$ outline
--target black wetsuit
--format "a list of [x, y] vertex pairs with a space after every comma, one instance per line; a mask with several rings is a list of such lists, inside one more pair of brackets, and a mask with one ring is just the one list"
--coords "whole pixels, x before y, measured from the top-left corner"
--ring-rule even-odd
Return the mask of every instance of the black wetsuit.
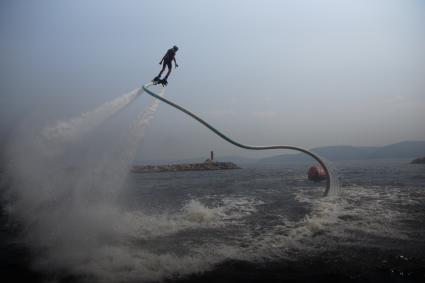
[[171, 64], [175, 57], [176, 53], [174, 49], [172, 48], [173, 49], [169, 49], [166, 53], [163, 59], [164, 63], [162, 63], [168, 66], [168, 68], [170, 68], [172, 67]]
[[168, 50], [167, 51], [162, 60], [162, 69], [157, 77], [158, 78], [160, 78], [165, 69], [165, 67], [168, 67], [168, 71], [165, 77], [164, 76], [164, 80], [167, 80], [168, 77], [171, 72], [172, 68], [172, 61], [175, 59], [176, 51], [172, 48]]

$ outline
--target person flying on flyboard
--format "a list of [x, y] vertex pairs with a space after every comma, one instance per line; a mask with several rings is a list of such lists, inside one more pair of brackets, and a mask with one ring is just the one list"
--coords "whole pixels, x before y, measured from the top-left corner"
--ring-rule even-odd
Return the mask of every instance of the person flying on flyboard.
[[[178, 47], [177, 46], [173, 46], [173, 48], [169, 49], [163, 57], [159, 64], [162, 64], [162, 68], [159, 74], [153, 80], [154, 84], [162, 83], [160, 84], [166, 85], [168, 84], [167, 80], [171, 72], [172, 68], [172, 62], [173, 60], [177, 69], [178, 65], [175, 58], [176, 52], [178, 51]], [[168, 67], [168, 71], [166, 75], [162, 80], [161, 76], [164, 71], [166, 67]]]

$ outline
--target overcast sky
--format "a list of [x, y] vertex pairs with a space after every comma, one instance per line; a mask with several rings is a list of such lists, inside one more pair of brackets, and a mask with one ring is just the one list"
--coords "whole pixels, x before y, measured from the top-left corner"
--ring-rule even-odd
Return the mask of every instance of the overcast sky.
[[[49, 0], [30, 1], [2, 0], [0, 4], [0, 128], [3, 138], [30, 113], [47, 109], [56, 113], [58, 120], [76, 116], [137, 87], [153, 78], [160, 69], [158, 63], [166, 50], [175, 44], [179, 46], [177, 60], [180, 66], [170, 76], [166, 96], [196, 113], [240, 142], [253, 145], [290, 144], [306, 147], [346, 144], [360, 146], [383, 145], [406, 140], [425, 140], [425, 0], [340, 0], [240, 1], [223, 0], [205, 1], [123, 1], [87, 0], [71, 1]], [[191, 118], [164, 104], [158, 110], [141, 147], [140, 156], [147, 159], [167, 159], [206, 156], [212, 148], [219, 155], [252, 155], [221, 140]], [[128, 111], [137, 113], [149, 104], [149, 97], [141, 97]]]

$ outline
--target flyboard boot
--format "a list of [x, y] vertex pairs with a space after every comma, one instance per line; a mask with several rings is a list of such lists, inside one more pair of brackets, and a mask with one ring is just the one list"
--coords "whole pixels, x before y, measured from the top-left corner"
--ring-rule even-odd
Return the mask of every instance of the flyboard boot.
[[152, 80], [152, 81], [154, 85], [161, 84], [164, 86], [166, 86], [168, 84], [167, 79], [168, 78], [160, 79], [160, 77], [158, 76], [156, 77]]
[[164, 78], [159, 80], [159, 84], [160, 83], [164, 86], [166, 86], [168, 83], [167, 78], [168, 80], [168, 73]]
[[167, 78], [163, 78], [165, 79], [159, 80], [159, 84], [160, 83], [164, 86], [166, 86], [168, 83]]

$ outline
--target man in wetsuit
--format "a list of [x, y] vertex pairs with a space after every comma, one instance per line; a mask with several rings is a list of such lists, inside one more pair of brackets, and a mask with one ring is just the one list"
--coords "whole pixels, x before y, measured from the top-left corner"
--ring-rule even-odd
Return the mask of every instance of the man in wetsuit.
[[[162, 69], [158, 75], [158, 76], [154, 78], [154, 81], [161, 81], [167, 84], [167, 79], [171, 72], [172, 68], [172, 61], [174, 61], [176, 69], [178, 66], [178, 65], [175, 58], [176, 53], [178, 49], [178, 47], [177, 46], [173, 46], [173, 48], [169, 49], [166, 53], [162, 59], [159, 64], [163, 64]], [[168, 71], [166, 75], [162, 81], [160, 78], [161, 76], [164, 71], [166, 66], [168, 67]]]

